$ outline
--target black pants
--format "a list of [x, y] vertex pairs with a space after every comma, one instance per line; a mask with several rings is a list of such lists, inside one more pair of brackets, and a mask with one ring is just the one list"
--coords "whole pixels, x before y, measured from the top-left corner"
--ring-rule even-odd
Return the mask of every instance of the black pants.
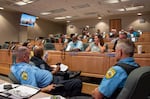
[[61, 95], [65, 97], [69, 96], [69, 97], [73, 96], [77, 96], [81, 95], [82, 83], [80, 79], [75, 79], [63, 80], [58, 76], [54, 76], [53, 83], [56, 84], [61, 84], [65, 85], [62, 87], [58, 87], [51, 91], [50, 94], [57, 95]]

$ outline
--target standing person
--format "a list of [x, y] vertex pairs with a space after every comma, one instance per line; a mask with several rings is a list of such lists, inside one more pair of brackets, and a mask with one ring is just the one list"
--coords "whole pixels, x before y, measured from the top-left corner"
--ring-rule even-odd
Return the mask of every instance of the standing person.
[[89, 52], [87, 51], [96, 52], [102, 52], [102, 53], [106, 51], [106, 43], [105, 45], [103, 39], [101, 35], [95, 35], [94, 38], [94, 42], [93, 42], [90, 44], [89, 45], [86, 49], [85, 51], [86, 51]]
[[[117, 96], [123, 87], [130, 72], [134, 69], [140, 66], [136, 63], [135, 62], [133, 57], [134, 53], [134, 43], [129, 40], [125, 39], [121, 39], [123, 40], [119, 40], [116, 47], [116, 59], [118, 62], [117, 65], [114, 66], [110, 68], [107, 72], [105, 76], [102, 80], [98, 88], [97, 88], [92, 92], [92, 96], [96, 99], [103, 99], [105, 97], [107, 99], [116, 99]], [[127, 70], [121, 66], [119, 65], [118, 64], [120, 63], [125, 64], [129, 66], [124, 66], [129, 70]]]
[[[30, 52], [28, 48], [26, 47], [20, 46], [16, 51], [16, 64], [13, 64], [11, 67], [11, 71], [19, 82], [21, 83], [19, 84], [25, 84], [40, 88], [41, 88], [41, 91], [45, 92], [49, 92], [51, 94], [58, 94], [64, 96], [72, 96], [79, 95], [81, 93], [82, 83], [79, 79], [64, 80], [62, 81], [57, 80], [53, 81], [53, 75], [49, 71], [41, 69], [37, 67], [30, 64], [29, 63], [29, 58]], [[63, 84], [64, 86], [60, 88], [61, 89], [55, 87], [55, 84]]]

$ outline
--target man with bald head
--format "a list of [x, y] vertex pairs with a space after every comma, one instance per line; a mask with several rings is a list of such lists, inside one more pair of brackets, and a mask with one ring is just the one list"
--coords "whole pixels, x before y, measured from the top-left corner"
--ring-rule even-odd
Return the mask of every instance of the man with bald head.
[[[82, 86], [82, 82], [81, 81], [77, 79], [64, 81], [56, 81], [54, 82], [52, 73], [46, 70], [44, 70], [30, 64], [29, 63], [29, 58], [30, 52], [28, 48], [26, 47], [20, 46], [16, 51], [16, 64], [13, 64], [11, 67], [11, 71], [19, 82], [21, 83], [19, 84], [25, 84], [40, 88], [41, 88], [41, 91], [50, 93], [51, 94], [58, 94], [64, 96], [71, 96], [80, 95]], [[64, 86], [60, 88], [56, 88], [56, 84], [60, 84], [64, 85]]]

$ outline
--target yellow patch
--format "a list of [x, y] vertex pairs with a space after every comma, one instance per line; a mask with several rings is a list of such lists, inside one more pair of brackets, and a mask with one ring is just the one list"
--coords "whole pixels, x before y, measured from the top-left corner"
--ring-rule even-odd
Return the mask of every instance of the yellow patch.
[[22, 72], [21, 76], [23, 80], [27, 80], [28, 78], [28, 74], [26, 72]]
[[109, 79], [113, 77], [116, 73], [116, 71], [112, 68], [108, 70], [105, 76], [108, 80]]

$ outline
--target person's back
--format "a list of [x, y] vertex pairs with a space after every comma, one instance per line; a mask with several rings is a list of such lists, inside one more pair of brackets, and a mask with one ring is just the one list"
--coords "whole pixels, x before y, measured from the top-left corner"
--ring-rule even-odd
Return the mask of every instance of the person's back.
[[[93, 93], [93, 97], [96, 99], [103, 99], [105, 97], [107, 99], [115, 99], [118, 94], [123, 87], [128, 76], [128, 74], [121, 66], [117, 65], [116, 65], [112, 67], [107, 71], [107, 72], [105, 76], [101, 82], [99, 87], [94, 90]], [[133, 58], [134, 52], [134, 43], [126, 39], [121, 39], [123, 40], [119, 40], [116, 47], [116, 59], [118, 62], [119, 63], [123, 63], [129, 65], [131, 66], [129, 67], [135, 67], [135, 68], [139, 66], [137, 63], [136, 64]]]
[[[17, 63], [12, 66], [11, 69], [12, 72], [20, 83], [22, 84], [26, 84], [34, 86], [40, 88], [42, 88], [48, 85], [52, 82], [53, 78], [52, 74], [49, 72], [45, 70], [42, 70], [34, 66], [31, 66], [31, 65], [24, 62], [20, 62], [22, 63]], [[44, 80], [43, 78], [44, 76]]]
[[38, 68], [50, 71], [54, 76], [59, 76], [60, 79], [65, 79], [65, 80], [69, 79], [74, 78], [80, 75], [81, 72], [79, 71], [80, 72], [69, 71], [68, 69], [65, 71], [60, 71], [61, 69], [62, 64], [61, 63], [57, 63], [56, 66], [57, 67], [50, 67], [52, 66], [45, 62], [42, 57], [43, 57], [44, 51], [44, 49], [40, 47], [36, 47], [33, 52], [34, 52], [34, 56], [30, 59], [30, 64], [32, 64], [38, 67]]

